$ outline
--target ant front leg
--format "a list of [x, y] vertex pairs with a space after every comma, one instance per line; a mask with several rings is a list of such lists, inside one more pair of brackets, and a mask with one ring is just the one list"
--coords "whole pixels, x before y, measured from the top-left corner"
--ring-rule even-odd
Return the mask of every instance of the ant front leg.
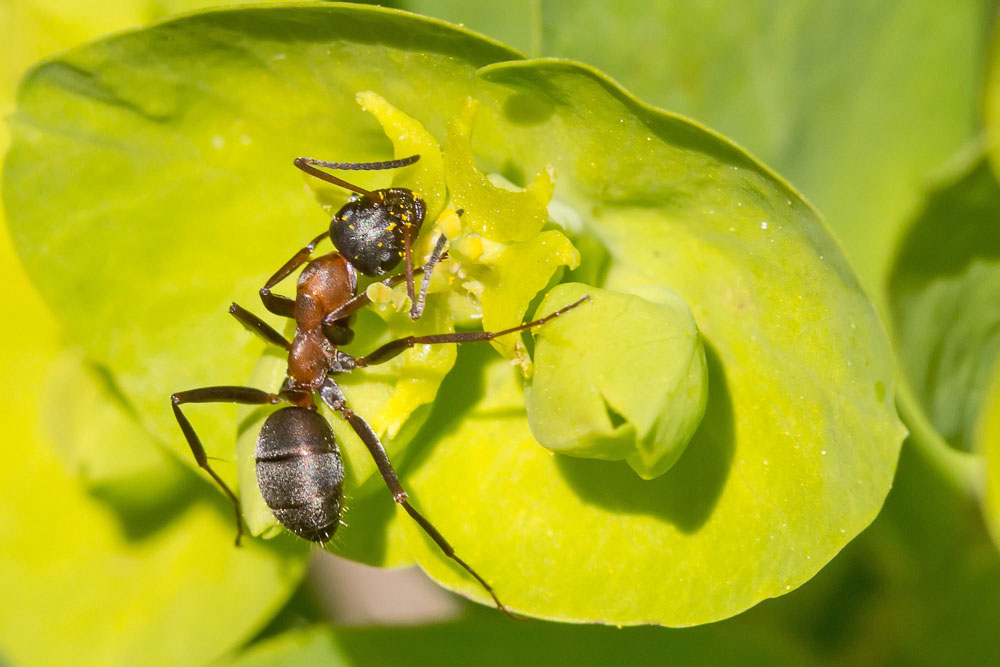
[[259, 291], [261, 300], [265, 308], [273, 314], [294, 319], [294, 312], [295, 300], [284, 296], [272, 294], [271, 289], [302, 265], [308, 261], [317, 244], [329, 236], [329, 229], [320, 234], [301, 249], [280, 268], [265, 284]]
[[[362, 291], [326, 315], [324, 319], [324, 326], [331, 326], [336, 321], [351, 316], [373, 302], [366, 291]], [[436, 259], [432, 253], [431, 261], [423, 267], [417, 268], [413, 274], [419, 275], [433, 269], [438, 262], [447, 257], [448, 253], [439, 253]], [[394, 287], [405, 280], [405, 274], [396, 274], [384, 280], [381, 284], [389, 288]], [[426, 287], [429, 283], [429, 278], [425, 278], [421, 289], [426, 295]], [[443, 247], [446, 239], [442, 236], [438, 241], [437, 246]], [[422, 314], [423, 306], [421, 310], [416, 319]]]
[[417, 336], [410, 336], [388, 342], [367, 355], [355, 359], [355, 367], [362, 367], [374, 365], [386, 362], [406, 350], [420, 344], [464, 343], [469, 342], [490, 341], [500, 336], [526, 330], [540, 326], [560, 316], [582, 304], [590, 299], [588, 295], [564, 307], [537, 320], [524, 323], [520, 325], [496, 332], [465, 332]]
[[510, 617], [515, 618], [502, 604], [491, 586], [470, 566], [455, 553], [454, 549], [439, 531], [418, 511], [408, 502], [408, 495], [401, 484], [382, 443], [370, 425], [347, 406], [345, 397], [341, 389], [329, 376], [320, 389], [320, 397], [330, 408], [340, 413], [368, 448], [382, 477], [392, 494], [395, 502], [402, 506], [409, 515], [436, 544], [446, 556], [456, 562], [467, 572], [487, 591], [494, 601], [498, 609]]
[[259, 405], [264, 404], [275, 404], [283, 400], [277, 395], [252, 388], [236, 386], [217, 386], [200, 388], [176, 393], [171, 396], [172, 408], [176, 419], [184, 435], [199, 466], [205, 470], [222, 489], [233, 502], [237, 527], [236, 545], [239, 546], [242, 533], [242, 520], [239, 499], [210, 466], [203, 446], [192, 425], [179, 407], [186, 403], [229, 403]]
[[[427, 262], [422, 268], [423, 276], [420, 290], [418, 296], [414, 299], [412, 280], [409, 276], [408, 295], [411, 300], [411, 307], [410, 316], [412, 320], [416, 320], [420, 318], [425, 307], [425, 301], [433, 271], [438, 262], [445, 258], [448, 254], [444, 252], [444, 247], [447, 241], [447, 237], [442, 233], [438, 238]], [[461, 208], [454, 212], [459, 218], [464, 212]]]
[[424, 310], [427, 293], [434, 268], [442, 258], [444, 249], [447, 239], [442, 233], [438, 238], [433, 249], [430, 257], [422, 269], [423, 274], [419, 294], [414, 301], [412, 279], [408, 275], [409, 282], [408, 287], [411, 304], [410, 316], [412, 320], [416, 320], [420, 318]]

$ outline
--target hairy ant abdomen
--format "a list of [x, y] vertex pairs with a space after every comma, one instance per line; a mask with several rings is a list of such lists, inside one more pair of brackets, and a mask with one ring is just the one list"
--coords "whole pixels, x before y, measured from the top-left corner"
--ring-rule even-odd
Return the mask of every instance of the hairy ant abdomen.
[[327, 420], [314, 410], [292, 406], [275, 411], [267, 418], [259, 434], [255, 450], [256, 470], [260, 491], [267, 505], [282, 525], [295, 534], [311, 542], [326, 543], [337, 529], [342, 509], [344, 470], [342, 458], [333, 432]]

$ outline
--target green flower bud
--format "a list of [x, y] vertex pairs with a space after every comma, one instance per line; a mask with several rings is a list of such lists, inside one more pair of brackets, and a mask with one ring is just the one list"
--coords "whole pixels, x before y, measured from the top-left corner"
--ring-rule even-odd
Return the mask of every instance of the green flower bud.
[[639, 476], [648, 480], [663, 474], [677, 461], [704, 415], [709, 390], [704, 348], [691, 312], [681, 298], [665, 288], [650, 287], [634, 290], [634, 294], [614, 292], [572, 282], [552, 289], [540, 305], [536, 318], [548, 314], [588, 294], [591, 300], [536, 330], [533, 381], [526, 391], [527, 413], [533, 436], [549, 450], [574, 456], [611, 460], [625, 459]]

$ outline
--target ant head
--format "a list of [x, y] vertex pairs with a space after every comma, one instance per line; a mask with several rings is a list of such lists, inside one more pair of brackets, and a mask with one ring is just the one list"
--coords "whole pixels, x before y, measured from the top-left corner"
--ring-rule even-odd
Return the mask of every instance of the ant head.
[[416, 238], [423, 222], [426, 208], [424, 201], [407, 188], [392, 188], [373, 191], [367, 195], [354, 195], [331, 220], [330, 237], [337, 250], [347, 258], [360, 273], [369, 276], [379, 276], [394, 268], [404, 256], [407, 236], [411, 244]]

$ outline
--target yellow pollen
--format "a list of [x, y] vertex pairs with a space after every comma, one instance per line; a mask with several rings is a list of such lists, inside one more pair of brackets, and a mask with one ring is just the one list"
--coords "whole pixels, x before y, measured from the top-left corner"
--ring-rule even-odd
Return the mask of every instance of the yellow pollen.
[[450, 239], [454, 238], [459, 235], [462, 229], [460, 219], [453, 209], [446, 209], [439, 217], [437, 222], [442, 232]]

